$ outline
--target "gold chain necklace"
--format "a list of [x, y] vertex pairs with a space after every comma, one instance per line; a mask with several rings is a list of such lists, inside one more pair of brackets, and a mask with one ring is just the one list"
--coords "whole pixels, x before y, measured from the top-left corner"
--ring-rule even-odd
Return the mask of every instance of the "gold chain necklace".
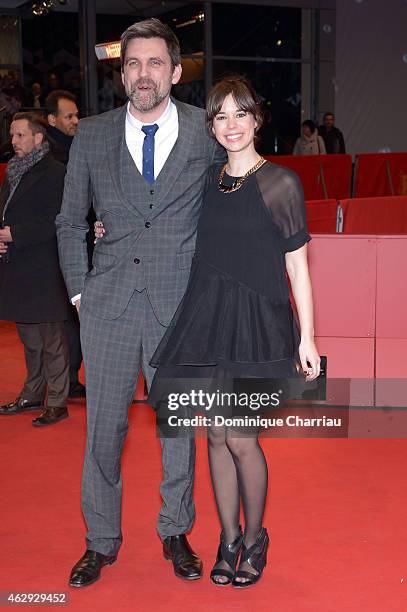
[[259, 161], [251, 168], [247, 171], [245, 175], [236, 179], [231, 185], [223, 185], [223, 179], [227, 164], [224, 165], [221, 170], [218, 179], [218, 189], [223, 193], [230, 193], [235, 191], [239, 189], [247, 178], [261, 167], [267, 161], [261, 157]]

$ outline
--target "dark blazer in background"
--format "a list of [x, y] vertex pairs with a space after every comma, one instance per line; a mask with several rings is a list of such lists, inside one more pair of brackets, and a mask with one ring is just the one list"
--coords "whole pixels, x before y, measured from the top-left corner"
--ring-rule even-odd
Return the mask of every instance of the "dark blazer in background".
[[323, 138], [326, 148], [327, 154], [346, 154], [344, 138], [342, 133], [338, 128], [332, 127], [329, 131], [324, 125], [318, 126], [318, 131], [319, 135]]
[[73, 138], [72, 136], [68, 136], [62, 132], [57, 128], [52, 126], [48, 126], [47, 131], [47, 139], [49, 143], [50, 147], [50, 151], [53, 157], [58, 161], [62, 163], [66, 166], [69, 160], [69, 156], [70, 148], [72, 144]]
[[[60, 210], [64, 186], [65, 166], [48, 154], [23, 176], [6, 209], [4, 224], [11, 226], [13, 242], [9, 244], [10, 263], [0, 263], [0, 319], [25, 323], [58, 322], [66, 319], [68, 306], [66, 289], [59, 265], [55, 226], [55, 219]], [[0, 198], [0, 218], [2, 219], [8, 192], [8, 186], [6, 180], [2, 187]]]

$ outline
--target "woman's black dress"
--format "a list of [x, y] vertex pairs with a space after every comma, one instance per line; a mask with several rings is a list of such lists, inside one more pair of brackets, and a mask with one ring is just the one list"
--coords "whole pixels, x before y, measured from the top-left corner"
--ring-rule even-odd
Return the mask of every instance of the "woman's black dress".
[[[150, 362], [157, 370], [150, 393], [149, 400], [154, 406], [159, 402], [165, 389], [176, 390], [176, 382], [188, 378], [213, 378], [218, 379], [251, 377], [276, 378], [293, 376], [298, 345], [298, 329], [293, 318], [285, 265], [285, 252], [296, 250], [310, 240], [307, 230], [303, 193], [298, 177], [288, 169], [266, 162], [234, 192], [222, 193], [218, 188], [219, 165], [212, 167], [207, 179], [197, 233], [196, 250], [185, 295], [164, 337]], [[224, 183], [235, 180], [225, 174]]]

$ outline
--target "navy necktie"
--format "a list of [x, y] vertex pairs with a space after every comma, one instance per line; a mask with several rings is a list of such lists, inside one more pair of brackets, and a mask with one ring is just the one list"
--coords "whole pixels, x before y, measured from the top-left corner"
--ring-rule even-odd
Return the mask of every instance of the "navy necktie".
[[155, 134], [159, 127], [156, 123], [152, 125], [146, 125], [142, 127], [142, 131], [146, 134], [143, 143], [143, 159], [142, 174], [145, 179], [150, 183], [154, 183], [154, 148], [155, 142], [154, 140]]

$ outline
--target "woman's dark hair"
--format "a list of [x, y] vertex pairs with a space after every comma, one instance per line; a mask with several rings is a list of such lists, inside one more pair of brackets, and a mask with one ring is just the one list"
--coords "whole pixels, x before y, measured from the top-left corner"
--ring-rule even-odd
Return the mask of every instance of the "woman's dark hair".
[[257, 134], [263, 123], [263, 113], [261, 107], [259, 98], [250, 83], [245, 77], [238, 75], [231, 75], [220, 79], [211, 89], [208, 95], [206, 107], [206, 121], [209, 132], [212, 136], [212, 127], [214, 119], [220, 111], [226, 97], [231, 94], [233, 97], [239, 109], [252, 114], [256, 121], [257, 125], [255, 129], [255, 144], [258, 139]]
[[302, 126], [303, 127], [309, 127], [310, 130], [312, 134], [314, 133], [316, 129], [316, 125], [313, 121], [308, 119], [308, 120], [303, 121]]
[[163, 23], [158, 18], [151, 18], [135, 23], [125, 30], [121, 37], [121, 67], [123, 71], [125, 60], [128, 44], [134, 39], [141, 38], [147, 39], [152, 38], [162, 38], [166, 43], [167, 49], [170, 56], [173, 68], [181, 63], [180, 45], [178, 39], [170, 27]]

